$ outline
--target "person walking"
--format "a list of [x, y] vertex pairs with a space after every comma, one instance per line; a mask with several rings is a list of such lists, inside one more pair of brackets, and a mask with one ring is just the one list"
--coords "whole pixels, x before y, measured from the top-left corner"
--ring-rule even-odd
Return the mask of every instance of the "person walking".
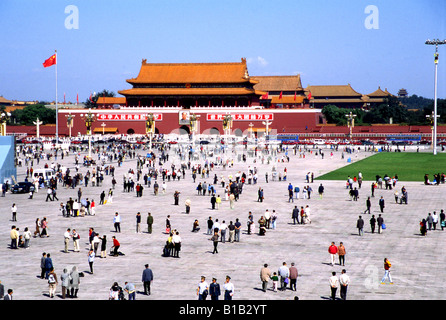
[[270, 281], [271, 276], [271, 272], [269, 268], [268, 269], [268, 264], [264, 264], [260, 271], [260, 279], [262, 283], [262, 291], [265, 292], [266, 292], [268, 284], [269, 279]]
[[71, 279], [69, 289], [71, 298], [77, 298], [78, 293], [79, 289], [80, 281], [80, 277], [77, 266], [73, 266], [72, 270], [70, 274]]
[[206, 300], [208, 293], [209, 286], [207, 282], [205, 281], [205, 277], [203, 276], [201, 276], [201, 280], [198, 286], [197, 290], [198, 300]]
[[151, 293], [151, 284], [153, 280], [153, 271], [149, 268], [149, 264], [145, 264], [145, 268], [142, 274], [142, 280], [144, 288], [144, 294], [146, 295], [150, 295]]
[[389, 284], [393, 284], [392, 278], [390, 272], [391, 266], [392, 266], [390, 262], [387, 258], [384, 258], [384, 268], [385, 272], [383, 277], [381, 281], [381, 284], [385, 284], [386, 279], [390, 280], [389, 281]]
[[282, 291], [286, 291], [287, 281], [289, 281], [289, 269], [287, 266], [286, 262], [283, 262], [281, 267], [278, 270], [278, 274], [280, 277], [280, 285], [281, 283], [280, 290]]
[[375, 215], [372, 215], [371, 219], [370, 220], [371, 232], [374, 233], [375, 229], [376, 222]]
[[61, 282], [62, 292], [62, 299], [65, 299], [67, 294], [67, 290], [70, 282], [70, 275], [68, 272], [67, 268], [64, 268], [60, 278]]
[[65, 231], [64, 236], [64, 252], [67, 253], [68, 253], [68, 251], [69, 241], [72, 235], [71, 233], [71, 229], [69, 228]]
[[379, 214], [377, 220], [378, 228], [378, 232], [380, 235], [382, 227], [384, 223], [384, 220], [382, 216], [380, 215], [382, 214]]
[[209, 295], [211, 296], [211, 300], [217, 301], [218, 299], [219, 301], [219, 296], [221, 295], [220, 284], [218, 283], [216, 278], [214, 278], [213, 277], [212, 282], [209, 287]]
[[152, 232], [152, 227], [154, 219], [150, 212], [148, 212], [147, 223], [148, 233], [151, 234]]
[[336, 245], [335, 246], [335, 242], [332, 242], [328, 249], [328, 251], [330, 255], [331, 261], [331, 265], [334, 266], [335, 257], [338, 251], [338, 249]]
[[90, 249], [88, 255], [88, 261], [90, 269], [90, 273], [92, 274], [94, 273], [93, 269], [93, 265], [95, 257], [95, 253], [93, 249]]
[[141, 233], [141, 216], [140, 212], [137, 212], [136, 217], [136, 233]]
[[371, 199], [369, 196], [366, 201], [366, 211], [365, 209], [364, 214], [368, 213], [369, 215], [371, 212]]
[[43, 279], [44, 279], [45, 275], [45, 266], [46, 256], [46, 252], [43, 252], [42, 254], [40, 266], [41, 270], [41, 274], [40, 278]]
[[336, 298], [336, 294], [339, 284], [339, 280], [337, 276], [336, 275], [336, 271], [335, 273], [333, 270], [332, 275], [329, 279], [330, 288], [331, 292], [331, 300], [335, 300]]
[[79, 242], [80, 238], [80, 236], [74, 228], [72, 231], [72, 236], [74, 248], [74, 252], [80, 252]]
[[14, 202], [11, 208], [12, 218], [11, 222], [12, 221], [17, 221], [17, 207], [15, 203]]
[[379, 201], [379, 205], [381, 213], [383, 213], [383, 211], [385, 207], [385, 199], [384, 201], [383, 197], [382, 195]]
[[350, 279], [348, 275], [347, 276], [346, 271], [344, 268], [341, 272], [341, 275], [339, 279], [340, 287], [340, 296], [342, 300], [346, 300], [347, 294], [347, 289], [350, 283]]
[[124, 291], [128, 293], [128, 300], [135, 300], [136, 296], [136, 294], [135, 285], [126, 281], [123, 289], [124, 289]]
[[57, 276], [54, 270], [54, 268], [52, 268], [49, 273], [48, 275], [49, 293], [50, 298], [54, 298], [54, 295], [56, 291], [58, 282]]
[[214, 234], [211, 238], [211, 239], [213, 242], [213, 246], [214, 248], [212, 253], [214, 253], [212, 254], [218, 253], [217, 247], [218, 245], [219, 240], [218, 242], [219, 235], [218, 237], [218, 232], [214, 232]]
[[115, 212], [115, 215], [113, 220], [114, 224], [115, 232], [119, 232], [119, 234], [121, 230], [120, 226], [121, 222], [121, 218], [118, 212]]
[[338, 249], [339, 265], [345, 266], [345, 258], [346, 250], [343, 244], [343, 242], [340, 242], [339, 247], [338, 245]]
[[45, 279], [49, 279], [48, 278], [50, 271], [54, 269], [53, 263], [51, 258], [50, 253], [48, 253], [45, 259], [45, 264], [44, 262], [45, 268]]
[[106, 235], [104, 235], [101, 237], [98, 238], [101, 240], [101, 251], [100, 258], [106, 258], [107, 254], [106, 253], [107, 247], [106, 249], [107, 240]]
[[188, 197], [188, 199], [186, 199], [185, 204], [186, 214], [190, 214], [191, 205], [191, 201]]
[[299, 224], [299, 218], [298, 220], [299, 214], [299, 209], [295, 206], [292, 212], [293, 225], [294, 224]]
[[289, 269], [290, 287], [291, 290], [296, 291], [297, 291], [296, 285], [298, 276], [298, 271], [296, 267], [294, 261], [293, 263], [292, 261], [291, 266]]
[[359, 236], [362, 236], [363, 235], [364, 219], [363, 221], [362, 216], [359, 216], [358, 221], [357, 219], [357, 224], [356, 226], [358, 230]]
[[226, 276], [226, 280], [224, 284], [223, 283], [224, 295], [224, 300], [232, 300], [232, 298], [234, 294], [234, 286], [232, 282], [229, 280], [231, 280], [230, 276]]

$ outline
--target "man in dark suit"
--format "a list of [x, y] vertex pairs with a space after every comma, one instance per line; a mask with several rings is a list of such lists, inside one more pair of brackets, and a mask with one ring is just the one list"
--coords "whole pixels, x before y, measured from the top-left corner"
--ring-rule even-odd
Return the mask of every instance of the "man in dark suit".
[[379, 201], [379, 206], [382, 213], [383, 211], [385, 206], [385, 202], [382, 196], [381, 197]]
[[209, 288], [209, 293], [211, 297], [211, 300], [219, 300], [219, 296], [221, 295], [220, 286], [217, 282], [217, 279], [215, 278], [213, 278]]
[[8, 293], [4, 298], [4, 300], [12, 300], [13, 289], [12, 291], [12, 289], [8, 289]]

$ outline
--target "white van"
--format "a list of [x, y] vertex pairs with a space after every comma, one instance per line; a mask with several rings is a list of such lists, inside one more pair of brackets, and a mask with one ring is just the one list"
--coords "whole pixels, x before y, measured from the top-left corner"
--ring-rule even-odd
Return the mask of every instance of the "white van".
[[313, 144], [322, 145], [326, 143], [327, 142], [323, 139], [314, 139], [313, 142]]
[[54, 170], [52, 169], [46, 168], [48, 169], [43, 168], [45, 169], [37, 169], [33, 171], [33, 177], [43, 177], [44, 181], [48, 181], [52, 178], [56, 178]]

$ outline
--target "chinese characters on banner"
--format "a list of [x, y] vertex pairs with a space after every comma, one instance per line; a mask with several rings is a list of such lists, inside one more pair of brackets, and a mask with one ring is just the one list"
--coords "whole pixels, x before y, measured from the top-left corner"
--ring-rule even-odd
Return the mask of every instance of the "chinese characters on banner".
[[[230, 115], [234, 121], [258, 121], [273, 120], [273, 114], [269, 114], [245, 113], [235, 114], [231, 113]], [[207, 121], [222, 121], [224, 116], [227, 114], [217, 114], [211, 113], [213, 114], [207, 114]]]
[[[97, 114], [97, 120], [116, 121], [145, 121], [147, 117], [147, 114], [130, 114], [108, 113], [104, 113], [102, 115], [101, 113]], [[155, 122], [156, 121], [162, 121], [163, 117], [162, 114], [153, 114]]]

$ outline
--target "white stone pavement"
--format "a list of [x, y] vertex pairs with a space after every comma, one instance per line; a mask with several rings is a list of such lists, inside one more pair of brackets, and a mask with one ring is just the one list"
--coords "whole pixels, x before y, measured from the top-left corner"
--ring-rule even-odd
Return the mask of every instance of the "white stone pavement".
[[[306, 172], [314, 172], [315, 177], [348, 164], [339, 151], [331, 158], [327, 150], [323, 159], [307, 152], [305, 159], [290, 153], [290, 162], [276, 163], [279, 173], [287, 167], [287, 181], [272, 181], [265, 183], [265, 171], [271, 172], [271, 166], [249, 157], [246, 163], [235, 160], [233, 169], [217, 167], [206, 180], [198, 177], [195, 185], [188, 170], [185, 180], [167, 182], [167, 193], [154, 196], [152, 188], [145, 187], [142, 198], [137, 198], [134, 192], [122, 193], [122, 177], [129, 168], [136, 169], [136, 160], [126, 160], [121, 168], [115, 162], [117, 185], [112, 204], [97, 206], [96, 215], [72, 218], [62, 218], [58, 209], [60, 202], [77, 197], [77, 189], [66, 189], [59, 184], [57, 195], [60, 201], [45, 202], [46, 190], [40, 190], [31, 201], [26, 194], [8, 194], [0, 200], [0, 265], [0, 279], [6, 290], [13, 287], [15, 299], [26, 300], [49, 300], [47, 281], [39, 279], [41, 252], [50, 252], [59, 278], [63, 268], [76, 266], [86, 274], [81, 280], [79, 300], [107, 300], [109, 288], [116, 281], [123, 286], [125, 281], [134, 282], [138, 292], [136, 299], [162, 300], [197, 299], [196, 288], [202, 274], [210, 281], [214, 276], [222, 286], [226, 275], [230, 275], [235, 286], [234, 300], [251, 300], [290, 299], [315, 300], [328, 299], [330, 292], [328, 280], [333, 270], [340, 274], [344, 267], [352, 280], [347, 293], [350, 300], [382, 300], [445, 299], [446, 258], [443, 252], [446, 231], [430, 231], [426, 237], [420, 237], [419, 222], [429, 212], [446, 208], [445, 185], [425, 186], [420, 182], [398, 182], [397, 189], [405, 185], [409, 193], [409, 204], [395, 204], [392, 190], [377, 190], [372, 202], [372, 214], [379, 215], [378, 198], [383, 195], [387, 204], [383, 214], [387, 228], [382, 234], [371, 234], [368, 221], [371, 216], [363, 213], [373, 177], [365, 177], [358, 202], [350, 201], [343, 181], [315, 181], [310, 184], [315, 192], [310, 199], [288, 202], [287, 187], [289, 182], [303, 189]], [[197, 196], [196, 186], [199, 181], [211, 182], [214, 174], [227, 176], [238, 171], [247, 172], [248, 165], [257, 167], [259, 174], [258, 185], [245, 185], [240, 199], [232, 211], [227, 201], [223, 201], [220, 210], [211, 210], [210, 196]], [[264, 263], [268, 263], [272, 271], [277, 271], [283, 261], [296, 264], [299, 272], [296, 291], [274, 292], [270, 290], [262, 293], [259, 272]], [[206, 234], [206, 221], [209, 216], [228, 222], [239, 217], [243, 227], [240, 243], [219, 243], [219, 254], [212, 254], [213, 245]], [[97, 257], [94, 264], [95, 273], [90, 275], [87, 259], [88, 248], [87, 239], [90, 226], [101, 235], [107, 235], [110, 249], [112, 235], [118, 236], [124, 256], [101, 259]], [[21, 234], [26, 226], [33, 232], [36, 217], [49, 219], [49, 238], [32, 238], [29, 249], [9, 250], [9, 233], [12, 225], [19, 226]], [[246, 223], [248, 212], [253, 211], [255, 223], [267, 209], [278, 213], [277, 229], [266, 231], [266, 236], [246, 235]], [[170, 214], [173, 228], [178, 229], [182, 238], [182, 248], [179, 259], [160, 256], [167, 237], [165, 233], [165, 217]], [[328, 247], [333, 240], [337, 245], [342, 240], [347, 250], [345, 267], [329, 265]], [[78, 230], [81, 236], [81, 252], [74, 252], [70, 241], [70, 253], [64, 253], [63, 232], [69, 227]], [[312, 224], [292, 225], [291, 213], [293, 206], [310, 206]], [[84, 197], [93, 198], [99, 204], [99, 194], [111, 187], [111, 176], [106, 176], [101, 187], [82, 187]], [[154, 275], [151, 296], [144, 296], [141, 276], [145, 263], [149, 263]], [[385, 256], [391, 261], [394, 285], [380, 284]], [[122, 215], [121, 233], [114, 233], [113, 218], [115, 211]], [[153, 234], [146, 233], [146, 217], [149, 210], [154, 217]], [[142, 213], [142, 234], [135, 234], [135, 216], [138, 211]], [[358, 236], [356, 221], [361, 213], [365, 221], [364, 236]], [[10, 206], [15, 202], [18, 207], [17, 222], [11, 221]], [[74, 155], [70, 155], [58, 163], [74, 168]], [[192, 201], [191, 213], [187, 216], [183, 205], [187, 197]], [[263, 203], [257, 202], [257, 191], [260, 186], [264, 189], [265, 199]], [[191, 232], [194, 219], [199, 219], [201, 230], [197, 233]], [[322, 200], [315, 191], [321, 182], [326, 189]], [[352, 160], [356, 161], [372, 154], [361, 150]], [[174, 206], [173, 193], [180, 190], [180, 206]], [[18, 181], [25, 179], [25, 167], [18, 167]], [[179, 165], [179, 160], [171, 155], [168, 165], [173, 162]], [[55, 300], [60, 299], [61, 288], [59, 283]], [[219, 185], [216, 192], [225, 198]], [[86, 173], [87, 167], [81, 167], [81, 172]], [[147, 151], [137, 151], [144, 156]], [[46, 162], [41, 160], [40, 167]]]

